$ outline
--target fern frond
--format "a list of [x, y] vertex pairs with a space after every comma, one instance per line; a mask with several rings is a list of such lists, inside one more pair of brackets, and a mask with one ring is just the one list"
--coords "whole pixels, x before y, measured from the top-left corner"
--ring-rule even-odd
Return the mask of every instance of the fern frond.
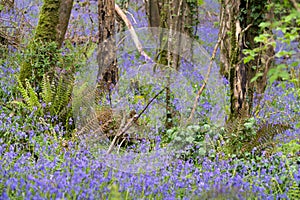
[[29, 101], [29, 95], [27, 91], [24, 87], [20, 79], [18, 79], [18, 87], [17, 87], [20, 92], [22, 96], [25, 101], [25, 102]]
[[74, 79], [72, 78], [71, 80], [67, 80], [67, 90], [64, 96], [64, 100], [63, 98], [64, 104], [66, 104], [70, 102], [73, 90]]
[[242, 146], [244, 142], [248, 140], [247, 133], [244, 125], [247, 120], [247, 118], [242, 116], [237, 117], [230, 120], [232, 121], [227, 122], [225, 129], [225, 133], [224, 137], [225, 141], [227, 141], [225, 145], [225, 148], [228, 154], [237, 154]]
[[263, 124], [256, 134], [256, 137], [249, 142], [246, 143], [242, 148], [242, 152], [250, 152], [255, 148], [256, 148], [258, 153], [262, 153], [262, 151], [268, 150], [268, 153], [272, 151], [276, 145], [276, 141], [274, 139], [277, 135], [281, 134], [285, 131], [292, 128], [289, 124]]
[[59, 114], [58, 113], [60, 110], [63, 103], [62, 101], [62, 97], [66, 94], [64, 94], [65, 90], [65, 86], [63, 81], [63, 77], [61, 76], [60, 75], [59, 80], [57, 84], [56, 92], [53, 104], [53, 106], [55, 110], [55, 114]]
[[44, 76], [42, 82], [42, 93], [41, 95], [44, 102], [47, 105], [52, 102], [53, 98], [53, 92], [51, 87], [51, 83], [49, 79], [49, 76], [45, 75]]
[[289, 189], [288, 193], [288, 197], [291, 199], [300, 199], [300, 185], [296, 183], [298, 182], [294, 181], [293, 182], [293, 183], [291, 187]]
[[89, 116], [89, 119], [83, 120], [85, 125], [82, 127], [80, 127], [80, 131], [79, 129], [77, 133], [76, 131], [76, 136], [81, 137], [85, 135], [91, 134], [95, 134], [95, 133], [99, 132], [103, 133], [102, 127], [100, 125], [98, 120], [99, 116], [95, 113], [94, 113]]
[[39, 99], [37, 94], [31, 85], [29, 81], [29, 80], [26, 79], [25, 82], [25, 86], [24, 88], [23, 84], [19, 78], [18, 80], [18, 87], [17, 87], [21, 94], [26, 104], [28, 109], [32, 111], [34, 108], [35, 107], [40, 108], [41, 106]]
[[25, 79], [26, 89], [28, 91], [29, 97], [28, 101], [26, 103], [33, 109], [35, 107], [40, 108], [41, 106], [40, 102], [39, 101], [38, 95], [37, 94], [27, 79], [26, 81]]
[[72, 96], [73, 86], [73, 82], [71, 85], [71, 83], [67, 85], [67, 89], [61, 101], [64, 103], [61, 105], [64, 105], [60, 111], [59, 113], [59, 117], [66, 116], [67, 116], [66, 120], [70, 114], [69, 112], [71, 112], [72, 108], [69, 104], [72, 102]]

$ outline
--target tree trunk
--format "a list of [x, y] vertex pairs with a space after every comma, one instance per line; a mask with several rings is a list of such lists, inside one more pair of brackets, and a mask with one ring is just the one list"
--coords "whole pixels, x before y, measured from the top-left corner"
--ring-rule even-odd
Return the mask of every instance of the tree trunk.
[[39, 16], [39, 20], [38, 24], [34, 38], [35, 40], [39, 40], [43, 42], [51, 42], [56, 41], [56, 37], [57, 31], [56, 26], [58, 25], [59, 21], [59, 11], [61, 3], [61, 0], [45, 0], [40, 14]]
[[97, 77], [98, 83], [97, 99], [100, 100], [103, 96], [108, 94], [110, 103], [111, 103], [111, 92], [112, 88], [116, 85], [118, 78], [118, 72], [116, 56], [115, 30], [115, 0], [99, 0], [98, 3], [99, 32], [99, 39], [98, 64], [99, 68]]
[[[254, 61], [251, 61], [245, 64], [243, 60], [244, 56], [243, 51], [245, 49], [252, 49], [257, 48], [260, 44], [254, 42], [254, 38], [261, 33], [259, 24], [265, 20], [265, 15], [269, 13], [266, 8], [267, 0], [254, 1], [240, 0], [235, 1], [227, 0], [222, 0], [221, 5], [221, 15], [223, 15], [223, 21], [220, 22], [220, 30], [225, 30], [227, 33], [221, 44], [221, 74], [222, 74], [229, 78], [231, 95], [231, 111], [230, 120], [242, 115], [245, 117], [249, 116], [252, 110], [254, 91], [261, 93], [263, 93], [266, 85], [266, 77], [261, 78], [255, 83], [251, 83], [251, 79], [255, 76], [257, 70], [264, 71], [265, 76], [272, 62], [266, 63], [265, 64], [263, 56], [256, 56]], [[271, 46], [267, 54], [271, 57], [273, 51]], [[256, 70], [252, 67], [256, 65]]]
[[61, 47], [64, 40], [65, 34], [67, 30], [71, 13], [73, 5], [73, 0], [64, 0], [63, 2], [62, 0], [59, 10], [59, 23], [58, 23], [56, 28], [57, 32], [56, 39], [58, 46], [59, 49]]
[[149, 27], [159, 27], [160, 25], [160, 14], [159, 1], [157, 0], [146, 0], [145, 4], [146, 8], [146, 13], [148, 17], [148, 21]]
[[[149, 23], [149, 27], [158, 27], [162, 28], [158, 34], [160, 34], [160, 48], [157, 53], [155, 61], [160, 64], [174, 69], [179, 70], [180, 66], [180, 61], [183, 47], [186, 49], [192, 49], [191, 43], [187, 43], [187, 41], [182, 41], [182, 34], [185, 34], [191, 37], [192, 33], [193, 14], [191, 6], [194, 3], [191, 3], [186, 0], [174, 1], [176, 0], [164, 0], [160, 1], [154, 0], [146, 0], [146, 9]], [[171, 128], [174, 125], [172, 113], [174, 113], [172, 108], [171, 97], [172, 92], [168, 86], [171, 82], [170, 77], [167, 77], [166, 100], [166, 120], [165, 125], [167, 129]]]
[[[56, 27], [59, 22], [59, 9], [61, 4], [61, 0], [45, 0], [39, 15], [39, 21], [35, 33], [33, 40], [28, 44], [27, 50], [32, 54], [24, 62], [21, 67], [20, 72], [20, 79], [23, 84], [26, 79], [30, 79], [29, 80], [33, 85], [35, 87], [39, 86], [42, 80], [43, 75], [54, 68], [57, 61], [56, 55], [57, 53], [57, 47], [51, 47], [50, 42], [57, 42], [57, 31]], [[43, 48], [40, 47], [43, 46]]]

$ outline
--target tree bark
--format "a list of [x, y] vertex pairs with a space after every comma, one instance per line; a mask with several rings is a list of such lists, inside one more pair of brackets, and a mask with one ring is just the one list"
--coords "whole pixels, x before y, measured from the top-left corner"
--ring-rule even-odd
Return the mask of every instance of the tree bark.
[[112, 88], [116, 85], [118, 78], [118, 72], [116, 55], [116, 51], [115, 30], [115, 0], [99, 0], [98, 3], [98, 8], [99, 30], [99, 42], [98, 59], [97, 57], [99, 67], [98, 72], [97, 79], [98, 81], [97, 98], [101, 99], [105, 94], [109, 94], [109, 99], [111, 102], [110, 96]]
[[[33, 85], [35, 87], [39, 86], [42, 80], [43, 75], [54, 68], [56, 63], [55, 56], [57, 52], [57, 48], [55, 48], [48, 46], [51, 42], [56, 42], [57, 36], [57, 31], [56, 27], [59, 22], [59, 9], [61, 4], [61, 0], [45, 0], [39, 15], [39, 21], [35, 33], [33, 40], [29, 44], [27, 48], [31, 53], [30, 57], [21, 65], [20, 74], [19, 78], [23, 84], [26, 79], [30, 79], [29, 80]], [[41, 46], [48, 47], [41, 49]]]
[[56, 39], [58, 46], [59, 49], [62, 46], [68, 26], [71, 13], [73, 5], [74, 0], [64, 0], [63, 2], [62, 0], [59, 10], [59, 23], [57, 24], [56, 31], [57, 32]]
[[[146, 9], [148, 18], [149, 28], [153, 27], [162, 28], [157, 33], [154, 29], [149, 29], [155, 34], [159, 34], [160, 41], [160, 49], [158, 49], [155, 61], [160, 64], [174, 69], [179, 70], [180, 66], [181, 55], [183, 51], [182, 48], [186, 49], [191, 50], [192, 47], [190, 43], [186, 41], [182, 41], [182, 34], [192, 37], [192, 26], [193, 14], [191, 11], [191, 3], [186, 0], [164, 0], [160, 1], [156, 0], [146, 0]], [[172, 113], [174, 113], [172, 108], [171, 97], [172, 92], [168, 86], [171, 82], [170, 77], [167, 77], [166, 98], [166, 120], [165, 125], [167, 129], [171, 128], [174, 125]]]
[[[231, 95], [231, 110], [230, 119], [233, 119], [239, 116], [247, 117], [251, 114], [253, 103], [254, 92], [263, 93], [266, 85], [266, 77], [264, 76], [255, 83], [250, 81], [255, 75], [258, 70], [264, 71], [265, 76], [271, 66], [272, 62], [266, 63], [264, 62], [265, 58], [261, 55], [255, 57], [254, 61], [251, 61], [245, 64], [243, 60], [244, 56], [243, 51], [245, 49], [253, 49], [259, 47], [260, 43], [255, 43], [254, 38], [261, 33], [259, 25], [261, 22], [265, 20], [265, 15], [269, 13], [266, 8], [267, 0], [253, 1], [255, 0], [239, 0], [235, 1], [229, 0], [222, 0], [221, 5], [221, 14], [224, 20], [220, 22], [220, 30], [226, 30], [227, 34], [221, 43], [221, 74], [229, 78]], [[267, 53], [270, 58], [274, 51], [270, 46], [270, 48]], [[252, 68], [256, 65], [256, 69]]]
[[148, 17], [148, 21], [149, 27], [159, 27], [160, 25], [160, 14], [159, 1], [157, 0], [146, 0], [145, 4], [146, 8], [146, 12]]

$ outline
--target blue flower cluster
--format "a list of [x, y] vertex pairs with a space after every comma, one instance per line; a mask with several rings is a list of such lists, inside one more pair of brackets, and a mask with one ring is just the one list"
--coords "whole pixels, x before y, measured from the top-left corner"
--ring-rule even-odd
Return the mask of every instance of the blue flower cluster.
[[[261, 101], [255, 103], [254, 107], [260, 111], [253, 114], [258, 124], [262, 124], [266, 121], [275, 124], [286, 122], [293, 126], [294, 130], [287, 130], [280, 138], [281, 142], [278, 152], [269, 157], [250, 154], [246, 158], [226, 157], [213, 151], [207, 155], [202, 155], [193, 159], [183, 159], [170, 154], [163, 158], [159, 153], [153, 155], [153, 160], [157, 159], [159, 162], [148, 163], [142, 162], [136, 162], [130, 153], [119, 162], [115, 154], [107, 155], [88, 146], [82, 141], [64, 141], [62, 137], [66, 134], [64, 126], [56, 122], [54, 128], [51, 124], [56, 121], [58, 117], [46, 115], [42, 118], [37, 118], [34, 111], [12, 110], [13, 103], [17, 104], [15, 91], [17, 67], [14, 62], [10, 60], [0, 62], [0, 188], [0, 200], [11, 199], [180, 199], [293, 199], [300, 184], [299, 149], [293, 150], [287, 148], [300, 146], [289, 142], [299, 140], [300, 126], [298, 128], [300, 112], [300, 91], [295, 84], [289, 83], [283, 85], [275, 82], [273, 87], [268, 87]], [[96, 35], [97, 29], [97, 20], [96, 1], [75, 1], [67, 37], [72, 39], [78, 35], [85, 36]], [[42, 1], [16, 1], [16, 11], [25, 11], [20, 15], [16, 15], [14, 19], [9, 15], [1, 16], [1, 18], [24, 24], [24, 30], [37, 23], [37, 14]], [[201, 15], [202, 22], [197, 28], [198, 34], [210, 53], [213, 49], [208, 45], [216, 41], [217, 35], [217, 29], [213, 27], [213, 22]], [[137, 64], [142, 65], [134, 53], [130, 52], [121, 56], [119, 63], [125, 66], [120, 73], [133, 75], [136, 71], [130, 67]], [[134, 26], [141, 27], [147, 26], [146, 18], [142, 9], [138, 9], [141, 1], [133, 0], [134, 5], [129, 10], [139, 23], [135, 24], [134, 19], [129, 17]], [[128, 94], [131, 99], [137, 98], [136, 102], [130, 104], [120, 103], [120, 107], [128, 107], [140, 111], [145, 107], [145, 100], [140, 95]], [[204, 117], [215, 105], [204, 95], [199, 104], [201, 109], [196, 111], [199, 117]], [[187, 69], [195, 67], [182, 62], [185, 67], [181, 70], [183, 77], [190, 77], [191, 81], [201, 83], [203, 76], [196, 71], [191, 74]], [[185, 108], [192, 106], [192, 101], [180, 102], [180, 97], [174, 97], [172, 102], [176, 111], [183, 112]], [[206, 5], [208, 10], [218, 12], [217, 1], [208, 0]], [[159, 111], [160, 107], [150, 105], [148, 115]], [[191, 87], [185, 88], [187, 93], [191, 93], [199, 88], [199, 84]], [[150, 84], [153, 77], [149, 77], [149, 86], [156, 92], [161, 89]], [[177, 88], [173, 83], [172, 90], [176, 92], [182, 92], [183, 88]], [[158, 116], [154, 115], [149, 121], [162, 121]], [[178, 82], [186, 83], [179, 77], [175, 77]], [[156, 127], [150, 127], [152, 132], [157, 132]], [[216, 135], [213, 142], [220, 142]], [[27, 37], [30, 32], [24, 32], [24, 37]], [[160, 145], [156, 145], [156, 150], [161, 149]], [[289, 151], [288, 155], [281, 151]], [[155, 138], [159, 143], [161, 138]], [[228, 85], [227, 79], [223, 84]], [[144, 147], [140, 147], [141, 153]], [[71, 118], [69, 124], [73, 123]], [[159, 97], [156, 102], [160, 101]]]

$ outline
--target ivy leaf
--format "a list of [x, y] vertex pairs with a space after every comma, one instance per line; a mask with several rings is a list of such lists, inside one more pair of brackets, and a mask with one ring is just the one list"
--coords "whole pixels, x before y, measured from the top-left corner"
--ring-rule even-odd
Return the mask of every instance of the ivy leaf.
[[263, 29], [267, 28], [265, 27], [270, 27], [271, 23], [269, 22], [263, 22], [259, 24], [259, 28], [260, 27]]
[[244, 64], [245, 64], [251, 61], [252, 60], [254, 60], [254, 57], [249, 55], [250, 56], [245, 57], [244, 60]]
[[259, 73], [255, 73], [257, 74], [252, 78], [250, 82], [251, 82], [251, 83], [255, 81], [264, 74], [260, 72]]
[[283, 51], [278, 51], [280, 52], [276, 53], [275, 57], [279, 58], [285, 56], [289, 56], [293, 53], [291, 52], [290, 52], [282, 50]]
[[289, 74], [285, 69], [286, 66], [284, 64], [280, 64], [278, 65], [274, 68], [269, 70], [268, 74], [269, 78], [271, 84], [273, 84], [275, 80], [278, 80], [276, 79], [281, 78], [285, 80], [289, 79]]

